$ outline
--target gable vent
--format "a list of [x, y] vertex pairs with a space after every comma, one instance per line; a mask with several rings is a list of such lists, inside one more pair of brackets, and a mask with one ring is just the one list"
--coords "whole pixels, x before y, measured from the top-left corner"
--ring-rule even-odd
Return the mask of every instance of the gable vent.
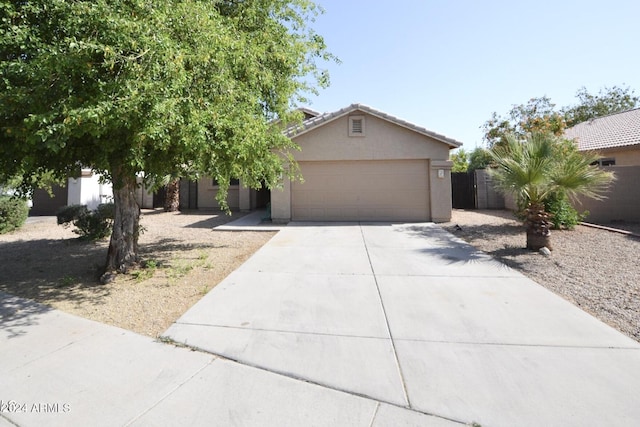
[[362, 128], [362, 119], [354, 119], [352, 122], [352, 133], [356, 133], [361, 134], [363, 133]]
[[349, 136], [365, 136], [365, 124], [363, 116], [350, 116], [349, 119]]

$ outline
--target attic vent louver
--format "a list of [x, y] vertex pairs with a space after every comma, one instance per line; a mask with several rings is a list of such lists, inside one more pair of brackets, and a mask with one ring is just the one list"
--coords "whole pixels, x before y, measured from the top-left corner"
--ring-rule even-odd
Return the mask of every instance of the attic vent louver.
[[363, 116], [350, 116], [349, 119], [349, 136], [365, 136], [365, 124]]

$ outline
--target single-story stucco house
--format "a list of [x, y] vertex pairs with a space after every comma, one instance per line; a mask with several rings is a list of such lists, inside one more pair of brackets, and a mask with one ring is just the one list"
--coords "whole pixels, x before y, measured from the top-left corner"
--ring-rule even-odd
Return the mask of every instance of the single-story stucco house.
[[595, 151], [602, 157], [599, 161], [599, 165], [614, 173], [616, 178], [605, 194], [605, 198], [601, 200], [582, 198], [576, 208], [580, 211], [589, 211], [586, 221], [606, 224], [611, 222], [628, 221], [636, 222], [640, 221], [640, 188], [637, 184], [640, 180], [640, 109], [634, 109], [583, 122], [565, 131], [564, 137], [575, 141], [580, 151]]
[[564, 136], [569, 139], [575, 140], [580, 151], [596, 151], [603, 157], [600, 161], [600, 166], [640, 166], [640, 109], [631, 110], [594, 119], [578, 124], [566, 130]]
[[[239, 180], [232, 180], [226, 201], [232, 210], [247, 211], [265, 207], [270, 204], [272, 221], [278, 223], [293, 221], [399, 221], [416, 222], [427, 221], [442, 222], [451, 219], [451, 163], [449, 159], [449, 150], [460, 147], [462, 143], [362, 104], [354, 104], [337, 111], [323, 114], [303, 107], [304, 120], [301, 124], [287, 129], [287, 134], [302, 150], [291, 153], [299, 165], [304, 182], [285, 179], [281, 188], [270, 191], [266, 189], [256, 190], [245, 187]], [[67, 186], [58, 188], [59, 197], [51, 199], [44, 193], [36, 196], [32, 214], [54, 214], [58, 207], [68, 204], [86, 204], [93, 208], [111, 196], [110, 185], [100, 184], [99, 177], [84, 169], [79, 179], [70, 179]], [[215, 209], [219, 207], [215, 199], [218, 189], [217, 181], [205, 177], [196, 182], [182, 181], [180, 189], [180, 209]], [[139, 205], [144, 208], [156, 207], [155, 196], [140, 188], [138, 196]]]
[[[237, 181], [232, 182], [228, 198], [231, 209], [251, 210], [270, 202], [272, 221], [279, 223], [294, 221], [448, 221], [451, 217], [451, 165], [448, 151], [463, 145], [457, 141], [362, 104], [354, 104], [337, 111], [323, 114], [304, 108], [305, 119], [302, 124], [288, 129], [287, 134], [302, 150], [292, 153], [300, 168], [304, 182], [284, 180], [281, 189], [255, 191], [244, 187]], [[193, 192], [197, 191], [197, 208], [215, 208], [217, 204], [214, 199], [218, 184], [209, 179], [198, 180], [197, 189], [181, 187], [182, 200], [193, 209]]]
[[79, 177], [75, 178], [69, 178], [65, 186], [54, 185], [52, 189], [53, 197], [44, 189], [39, 189], [35, 191], [32, 197], [32, 206], [30, 210], [30, 216], [53, 215], [63, 206], [77, 204], [86, 205], [90, 209], [95, 209], [99, 204], [109, 202], [112, 198], [112, 188], [111, 183], [101, 182], [100, 175], [94, 173], [89, 169], [82, 169]]

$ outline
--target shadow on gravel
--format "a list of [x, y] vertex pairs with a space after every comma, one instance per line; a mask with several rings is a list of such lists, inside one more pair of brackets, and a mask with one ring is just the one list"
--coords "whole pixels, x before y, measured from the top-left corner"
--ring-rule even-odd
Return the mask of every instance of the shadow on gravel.
[[504, 235], [513, 236], [518, 235], [522, 235], [524, 243], [525, 235], [525, 230], [523, 226], [519, 224], [501, 224], [499, 225], [467, 225], [459, 227], [455, 225], [444, 227], [445, 231], [446, 230], [455, 236], [463, 239], [470, 243], [476, 240], [492, 240]]
[[[57, 240], [41, 239], [0, 243], [0, 291], [45, 303], [58, 300], [74, 301], [78, 303], [98, 301], [106, 295], [105, 289], [100, 284], [98, 279], [105, 261], [108, 245], [104, 242], [94, 243], [76, 239], [63, 239]], [[80, 288], [93, 290], [89, 296], [76, 292]]]
[[210, 244], [200, 242], [190, 243], [186, 243], [182, 240], [168, 238], [164, 238], [151, 243], [146, 243], [142, 246], [139, 249], [142, 258], [152, 254], [153, 256], [161, 259], [168, 258], [171, 253], [177, 251], [188, 251], [196, 249], [218, 249], [227, 248], [229, 245], [215, 245], [213, 242]]
[[525, 262], [518, 261], [523, 258], [531, 256], [533, 252], [525, 248], [519, 247], [507, 247], [489, 252], [486, 253], [502, 263], [510, 267], [518, 270], [522, 272], [527, 270]]
[[506, 246], [502, 248], [490, 251], [483, 252], [505, 265], [514, 269], [521, 271], [526, 271], [524, 258], [529, 257], [534, 253], [525, 247], [526, 243], [525, 228], [519, 224], [511, 224], [489, 225], [481, 225], [452, 226], [442, 227], [448, 232], [472, 245], [475, 243], [483, 241], [499, 240], [504, 236], [522, 236], [522, 246]]
[[[457, 264], [464, 264], [478, 262], [495, 262], [491, 257], [492, 253], [486, 253], [477, 249], [463, 237], [447, 229], [432, 225], [426, 226], [417, 225], [399, 229], [398, 231], [406, 232], [415, 237], [422, 237], [429, 240], [426, 247], [417, 249], [419, 252], [435, 258], [438, 258], [450, 265]], [[451, 238], [452, 234], [457, 238]], [[455, 226], [451, 228], [455, 229]]]

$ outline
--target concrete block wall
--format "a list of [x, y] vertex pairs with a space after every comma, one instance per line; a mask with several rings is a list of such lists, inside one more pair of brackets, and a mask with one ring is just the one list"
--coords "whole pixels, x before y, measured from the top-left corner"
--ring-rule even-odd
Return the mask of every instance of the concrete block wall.
[[476, 199], [477, 209], [505, 209], [505, 197], [495, 189], [492, 178], [485, 169], [475, 170], [476, 178]]
[[604, 224], [608, 224], [617, 221], [640, 222], [640, 178], [640, 166], [609, 166], [603, 168], [614, 172], [616, 179], [605, 195], [605, 199], [599, 201], [581, 197], [574, 207], [580, 212], [588, 210], [590, 213], [584, 221]]

